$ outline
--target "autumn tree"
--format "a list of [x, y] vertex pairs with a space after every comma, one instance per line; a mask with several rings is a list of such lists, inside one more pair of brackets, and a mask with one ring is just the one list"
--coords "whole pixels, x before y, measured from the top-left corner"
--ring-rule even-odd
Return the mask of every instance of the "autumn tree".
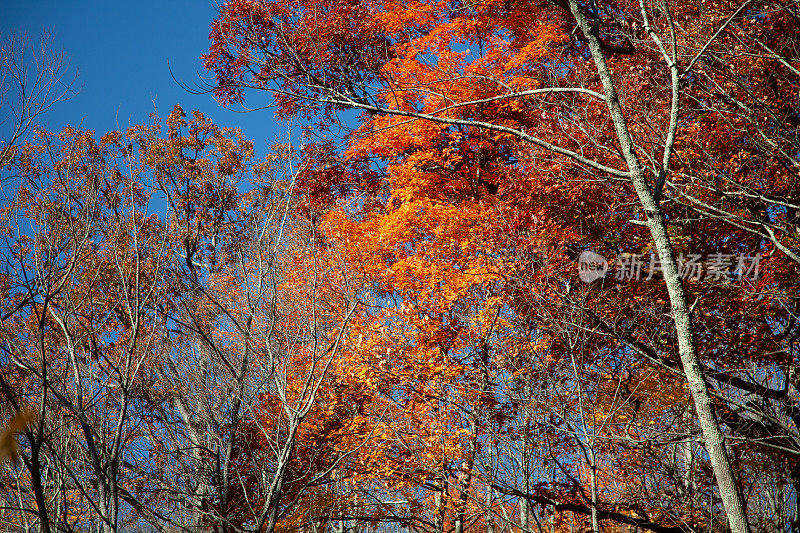
[[[306, 116], [324, 131], [337, 113], [350, 109], [363, 111], [343, 140], [344, 149], [310, 152], [308, 182], [318, 204], [329, 205], [330, 238], [353, 242], [352, 249], [383, 250], [371, 275], [377, 287], [426, 316], [428, 295], [464, 302], [477, 287], [495, 286], [503, 310], [511, 309], [522, 334], [541, 333], [555, 360], [577, 356], [561, 332], [589, 332], [592, 358], [607, 350], [620, 361], [642, 360], [654, 371], [684, 378], [731, 530], [774, 527], [739, 490], [750, 468], [742, 456], [782, 462], [790, 473], [797, 470], [796, 398], [797, 266], [797, 109], [788, 95], [797, 88], [796, 6], [766, 2], [680, 3], [484, 2], [480, 4], [310, 1], [286, 3], [229, 1], [221, 7], [205, 66], [215, 72], [217, 94], [225, 104], [243, 100], [245, 88], [272, 90], [281, 114]], [[576, 280], [574, 262], [580, 250], [591, 248], [613, 259], [622, 276], [587, 286]], [[449, 268], [468, 273], [472, 254], [485, 258], [487, 277], [463, 285]], [[781, 504], [784, 524], [795, 523], [796, 512]], [[740, 258], [762, 259], [757, 276]], [[629, 399], [638, 414], [645, 399], [639, 393]], [[686, 267], [690, 255], [708, 259], [698, 267]], [[677, 527], [698, 527], [679, 518], [664, 518]], [[795, 473], [781, 481], [796, 494]], [[637, 261], [652, 251], [653, 259], [643, 266]], [[536, 493], [517, 490], [528, 502]], [[565, 311], [580, 309], [581, 321]], [[691, 439], [693, 424], [683, 424]]]
[[[360, 284], [343, 266], [321, 260], [309, 243], [315, 239], [292, 211], [294, 183], [291, 148], [279, 146], [265, 161], [255, 162], [253, 146], [238, 131], [217, 127], [197, 111], [189, 119], [177, 105], [162, 127], [158, 122], [96, 137], [93, 132], [67, 128], [58, 135], [42, 132], [16, 152], [7, 176], [17, 184], [2, 210], [4, 264], [0, 342], [4, 371], [0, 377], [2, 413], [35, 412], [38, 421], [20, 435], [20, 464], [2, 464], [3, 519], [9, 526], [41, 531], [87, 529], [112, 531], [148, 525], [160, 530], [271, 531], [312, 485], [324, 480], [337, 463], [307, 459], [321, 453], [312, 413], [334, 407], [325, 386], [340, 356], [349, 318], [359, 301]], [[338, 455], [348, 452], [343, 442]]]
[[[332, 366], [338, 365], [349, 315], [358, 303], [359, 283], [340, 268], [315, 255], [308, 245], [315, 239], [289, 211], [293, 204], [292, 156], [285, 146], [256, 171], [256, 187], [246, 192], [237, 180], [213, 182], [213, 161], [200, 160], [194, 155], [198, 146], [221, 151], [217, 164], [239, 165], [224, 138], [199, 116], [188, 122], [176, 111], [170, 118], [168, 140], [159, 140], [147, 149], [155, 154], [168, 154], [158, 176], [173, 208], [176, 245], [183, 260], [181, 271], [186, 288], [171, 319], [177, 321], [181, 348], [180, 364], [169, 365], [170, 381], [183, 380], [188, 386], [179, 390], [174, 400], [188, 434], [175, 436], [174, 447], [186, 437], [195, 444], [182, 479], [187, 480], [197, 525], [223, 530], [233, 527], [245, 530], [271, 531], [305, 489], [325, 478], [329, 462], [319, 471], [315, 460], [308, 465], [303, 457], [320, 455], [323, 441], [315, 440], [316, 411]], [[168, 184], [185, 182], [173, 190]], [[192, 368], [204, 369], [192, 377]]]
[[39, 423], [25, 433], [26, 445], [22, 454], [25, 471], [16, 474], [18, 482], [13, 485], [18, 495], [33, 495], [34, 509], [13, 507], [42, 531], [91, 524], [103, 531], [112, 531], [125, 519], [122, 502], [140, 454], [135, 451], [141, 437], [138, 430], [149, 371], [160, 350], [159, 336], [165, 323], [155, 314], [154, 300], [163, 298], [164, 238], [156, 217], [142, 213], [149, 197], [133, 175], [118, 171], [130, 162], [118, 135], [110, 134], [98, 142], [88, 133], [68, 128], [58, 137], [45, 133], [19, 150], [14, 165], [18, 187], [3, 211], [5, 274], [2, 332], [3, 357], [9, 370], [2, 380], [4, 402], [7, 407], [33, 409], [38, 413]]

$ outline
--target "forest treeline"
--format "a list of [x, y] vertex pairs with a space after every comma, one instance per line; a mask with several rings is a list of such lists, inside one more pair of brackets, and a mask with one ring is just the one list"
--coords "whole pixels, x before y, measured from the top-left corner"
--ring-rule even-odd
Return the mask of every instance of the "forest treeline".
[[7, 427], [0, 439], [0, 524], [4, 531], [49, 532], [95, 531], [368, 533], [793, 532], [800, 526], [800, 6], [783, 0], [425, 0], [229, 0], [221, 4], [202, 60], [221, 104], [270, 103], [278, 117], [301, 127], [302, 145], [277, 144], [261, 159], [243, 133], [176, 106], [168, 117], [118, 132], [37, 129], [39, 115], [71, 94], [62, 56], [46, 55], [33, 71], [20, 57], [21, 41], [4, 47], [2, 86], [12, 128], [0, 148], [3, 199], [0, 205], [0, 418]]

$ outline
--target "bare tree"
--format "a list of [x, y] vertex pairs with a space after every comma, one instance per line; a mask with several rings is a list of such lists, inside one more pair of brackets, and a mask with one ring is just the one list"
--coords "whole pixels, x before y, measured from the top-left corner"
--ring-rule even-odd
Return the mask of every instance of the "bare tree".
[[73, 72], [64, 53], [56, 49], [52, 35], [45, 32], [37, 42], [25, 34], [11, 32], [5, 35], [0, 35], [0, 49], [0, 167], [7, 165], [12, 159], [16, 145], [37, 123], [41, 116], [57, 104], [73, 97], [76, 93], [77, 71]]

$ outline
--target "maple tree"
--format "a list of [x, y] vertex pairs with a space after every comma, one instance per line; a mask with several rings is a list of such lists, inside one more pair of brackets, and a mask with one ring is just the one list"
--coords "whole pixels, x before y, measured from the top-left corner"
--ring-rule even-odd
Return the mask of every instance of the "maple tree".
[[[213, 26], [206, 66], [216, 73], [216, 92], [225, 104], [243, 100], [246, 88], [272, 90], [280, 114], [306, 116], [319, 131], [342, 126], [334, 115], [349, 108], [363, 111], [338, 151], [309, 151], [308, 189], [317, 210], [327, 208], [325, 233], [332, 242], [344, 242], [355, 265], [365, 265], [378, 288], [424, 317], [438, 318], [486, 287], [519, 324], [521, 341], [538, 331], [556, 361], [575, 354], [567, 338], [589, 333], [582, 365], [604, 353], [624, 366], [632, 361], [687, 380], [704, 445], [732, 531], [748, 531], [750, 526], [773, 527], [742, 495], [745, 468], [722, 441], [741, 438], [765, 462], [777, 454], [792, 473], [797, 471], [796, 399], [797, 267], [797, 109], [790, 94], [798, 88], [796, 6], [767, 2], [664, 3], [488, 2], [465, 4], [452, 2], [328, 1], [264, 2], [228, 1]], [[575, 286], [574, 258], [587, 247], [615, 258], [617, 267], [641, 268], [650, 283], [610, 282]], [[685, 263], [688, 255], [718, 259], [714, 276], [690, 276]], [[737, 255], [763, 258], [757, 278], [730, 260]], [[464, 353], [449, 322], [442, 320], [440, 334]], [[638, 437], [616, 435], [619, 445], [653, 440], [644, 427]], [[633, 417], [643, 414], [642, 390], [627, 400]], [[636, 256], [654, 251], [650, 265], [636, 266]], [[541, 494], [527, 489], [515, 495], [530, 503]], [[700, 525], [664, 516], [676, 528]], [[669, 401], [645, 408], [668, 413]], [[794, 473], [780, 482], [797, 487]], [[688, 491], [694, 481], [675, 479]], [[751, 365], [756, 373], [736, 370]]]

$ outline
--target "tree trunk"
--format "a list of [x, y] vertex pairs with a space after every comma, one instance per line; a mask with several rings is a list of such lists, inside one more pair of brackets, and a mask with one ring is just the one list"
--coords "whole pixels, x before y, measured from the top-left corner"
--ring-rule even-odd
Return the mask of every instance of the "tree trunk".
[[591, 53], [604, 89], [607, 106], [617, 134], [622, 152], [630, 172], [630, 178], [646, 216], [648, 225], [658, 253], [671, 304], [680, 357], [695, 406], [700, 426], [731, 529], [733, 533], [750, 533], [742, 499], [735, 482], [733, 471], [725, 448], [723, 435], [716, 417], [708, 387], [702, 373], [699, 358], [696, 352], [690, 309], [686, 292], [683, 286], [672, 245], [668, 234], [665, 216], [648, 184], [634, 147], [612, 78], [599, 40], [597, 26], [600, 20], [594, 20], [590, 23], [576, 0], [569, 0], [569, 6], [588, 42]]
[[593, 448], [589, 448], [589, 453], [590, 465], [589, 463], [590, 473], [591, 507], [591, 516], [593, 533], [599, 533], [600, 531], [598, 512], [598, 498], [597, 475], [596, 456]]

